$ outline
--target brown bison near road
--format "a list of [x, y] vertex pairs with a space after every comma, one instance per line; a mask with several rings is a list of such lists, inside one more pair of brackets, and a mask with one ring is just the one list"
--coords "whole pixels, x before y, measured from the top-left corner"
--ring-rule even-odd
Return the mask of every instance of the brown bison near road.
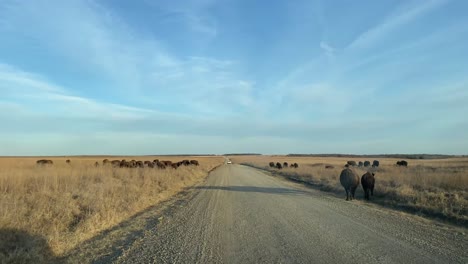
[[68, 158], [66, 161], [67, 164], [70, 164], [71, 162]]
[[364, 165], [365, 164], [361, 161], [358, 162], [358, 167], [363, 167]]
[[274, 166], [275, 168], [275, 163], [274, 162], [270, 162], [269, 165], [269, 166], [273, 168]]
[[36, 163], [38, 165], [53, 165], [53, 161], [52, 160], [40, 159], [42, 160], [37, 160]]
[[408, 166], [408, 162], [404, 160], [400, 160], [402, 161], [397, 161], [396, 165], [398, 166], [402, 166], [407, 167]]
[[375, 183], [375, 174], [370, 172], [366, 172], [361, 178], [361, 182], [365, 195], [365, 199], [368, 200], [369, 200], [369, 191], [371, 196], [373, 196], [373, 192]]
[[276, 165], [277, 170], [278, 169], [282, 169], [282, 167], [281, 163], [277, 162]]
[[354, 161], [347, 161], [347, 164], [350, 166], [357, 166], [357, 163]]
[[365, 161], [364, 163], [364, 167], [369, 167], [371, 165], [370, 161]]
[[192, 165], [199, 166], [199, 162], [196, 160], [190, 160], [190, 164]]
[[289, 162], [284, 162], [283, 165], [284, 168], [287, 168], [289, 164], [287, 163]]
[[294, 168], [298, 168], [299, 167], [298, 163], [295, 163], [293, 164]]
[[359, 184], [359, 176], [352, 170], [348, 168], [346, 168], [341, 172], [340, 177], [340, 182], [341, 184], [344, 188], [346, 192], [346, 201], [354, 199], [355, 193], [356, 190]]

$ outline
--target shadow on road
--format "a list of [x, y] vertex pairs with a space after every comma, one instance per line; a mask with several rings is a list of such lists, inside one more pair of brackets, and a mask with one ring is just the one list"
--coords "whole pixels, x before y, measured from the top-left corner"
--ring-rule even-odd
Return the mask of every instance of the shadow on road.
[[286, 188], [262, 187], [248, 186], [198, 186], [192, 188], [194, 189], [209, 190], [222, 190], [226, 191], [245, 192], [269, 193], [273, 194], [294, 195], [303, 195], [307, 194], [307, 192], [299, 190]]

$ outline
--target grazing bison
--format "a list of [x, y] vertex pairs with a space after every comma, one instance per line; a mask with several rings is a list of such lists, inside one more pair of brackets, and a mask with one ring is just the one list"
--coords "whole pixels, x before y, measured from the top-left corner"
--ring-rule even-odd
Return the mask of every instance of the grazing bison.
[[332, 169], [335, 167], [331, 165], [326, 165], [325, 168], [328, 169]]
[[99, 162], [96, 161], [94, 165], [95, 167], [99, 167]]
[[274, 166], [275, 168], [275, 163], [274, 162], [270, 162], [269, 165], [269, 166], [273, 168]]
[[110, 161], [108, 159], [104, 159], [103, 161], [103, 165], [111, 164], [110, 163]]
[[361, 161], [358, 162], [358, 167], [363, 167], [364, 165], [365, 164]]
[[189, 166], [190, 165], [190, 161], [188, 160], [183, 160], [182, 162], [184, 166]]
[[167, 167], [172, 165], [172, 161], [162, 161], [162, 162], [166, 167], [167, 165]]
[[284, 168], [287, 168], [288, 166], [288, 162], [284, 162], [283, 165]]
[[299, 167], [298, 163], [293, 163], [294, 168], [298, 168]]
[[369, 200], [369, 191], [371, 196], [373, 196], [373, 192], [375, 183], [375, 174], [370, 172], [366, 172], [361, 178], [361, 182], [365, 195], [365, 199]]
[[340, 182], [344, 188], [346, 192], [346, 201], [354, 199], [355, 193], [356, 190], [359, 184], [359, 176], [352, 170], [348, 168], [346, 168], [341, 172], [340, 177]]
[[378, 160], [374, 160], [372, 164], [372, 167], [379, 167], [379, 161]]
[[276, 164], [276, 168], [278, 169], [282, 169], [282, 164], [278, 162]]
[[52, 160], [40, 159], [42, 160], [37, 160], [36, 163], [38, 165], [53, 165], [53, 161]]
[[190, 164], [192, 165], [199, 166], [199, 162], [196, 160], [190, 160]]
[[354, 161], [347, 161], [347, 164], [350, 166], [357, 166], [357, 163]]
[[404, 160], [400, 160], [402, 161], [397, 161], [397, 166], [402, 166], [407, 167], [408, 166], [408, 162]]
[[364, 164], [365, 167], [369, 167], [371, 165], [370, 161], [365, 161]]
[[144, 168], [144, 163], [141, 161], [136, 161], [136, 167], [140, 168]]
[[159, 161], [156, 163], [158, 168], [161, 169], [165, 169], [166, 167], [166, 165], [162, 162]]
[[174, 169], [177, 169], [179, 167], [178, 163], [174, 163], [170, 166]]
[[120, 160], [113, 160], [112, 162], [111, 160], [111, 165], [114, 167], [119, 167], [121, 162]]
[[67, 164], [70, 164], [71, 162], [68, 158], [66, 161]]

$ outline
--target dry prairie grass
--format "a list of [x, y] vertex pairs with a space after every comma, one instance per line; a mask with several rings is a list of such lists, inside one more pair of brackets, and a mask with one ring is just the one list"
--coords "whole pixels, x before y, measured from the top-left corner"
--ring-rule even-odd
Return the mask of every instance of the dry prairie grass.
[[[94, 161], [102, 161], [105, 157], [84, 158], [73, 158], [70, 165], [65, 163], [66, 158], [51, 158], [54, 162], [53, 166], [36, 166], [35, 161], [39, 158], [0, 158], [0, 233], [3, 237], [0, 243], [0, 263], [17, 262], [46, 262], [49, 253], [44, 254], [44, 246], [40, 240], [45, 239], [52, 255], [62, 255], [80, 243], [94, 236], [101, 231], [111, 227], [140, 211], [151, 206], [204, 179], [210, 170], [223, 163], [224, 159], [220, 157], [196, 157], [200, 162], [200, 166], [182, 166], [175, 170], [171, 168], [165, 170], [146, 168], [113, 168], [109, 166], [94, 167]], [[13, 240], [38, 240], [29, 242], [27, 248], [4, 248], [19, 241], [7, 241], [7, 235]], [[158, 157], [117, 157], [128, 159], [152, 160]], [[162, 160], [180, 161], [185, 157], [159, 157]], [[22, 234], [29, 234], [31, 238], [25, 238]]]
[[[394, 166], [398, 159], [386, 158], [377, 158], [380, 162], [379, 168], [355, 168], [359, 175], [363, 175], [368, 169], [376, 172], [376, 187], [371, 201], [381, 204], [451, 221], [460, 224], [468, 224], [468, 158], [456, 158], [436, 160], [408, 160], [409, 164], [407, 168]], [[239, 156], [230, 158], [233, 162], [246, 164], [273, 172], [288, 178], [308, 183], [320, 188], [321, 190], [344, 194], [344, 190], [339, 181], [339, 176], [342, 169], [347, 160], [365, 161], [361, 158], [307, 157], [265, 156]], [[269, 161], [279, 162], [298, 163], [300, 167], [296, 169], [290, 168], [279, 170], [269, 167]], [[358, 199], [363, 199], [363, 192], [361, 186], [356, 193]], [[333, 165], [334, 169], [326, 169], [324, 165]], [[367, 158], [372, 162], [374, 159]]]

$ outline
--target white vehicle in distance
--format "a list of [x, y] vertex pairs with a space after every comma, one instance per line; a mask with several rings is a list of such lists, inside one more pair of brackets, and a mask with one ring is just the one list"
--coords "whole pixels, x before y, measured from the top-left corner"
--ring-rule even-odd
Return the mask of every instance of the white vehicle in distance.
[[229, 160], [228, 159], [227, 164], [231, 164], [233, 163]]

